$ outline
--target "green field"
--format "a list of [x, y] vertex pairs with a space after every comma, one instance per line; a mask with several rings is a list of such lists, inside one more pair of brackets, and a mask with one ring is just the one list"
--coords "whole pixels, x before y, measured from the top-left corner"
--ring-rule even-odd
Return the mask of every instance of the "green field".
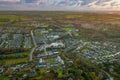
[[15, 59], [12, 59], [4, 60], [4, 65], [10, 65], [22, 63], [28, 62], [28, 58], [19, 58]]
[[30, 51], [26, 51], [28, 52], [17, 53], [13, 53], [5, 55], [3, 56], [8, 59], [0, 60], [0, 64], [5, 65], [11, 65], [15, 64], [28, 62], [29, 56]]
[[0, 25], [10, 23], [15, 22], [20, 20], [20, 17], [13, 15], [0, 15]]

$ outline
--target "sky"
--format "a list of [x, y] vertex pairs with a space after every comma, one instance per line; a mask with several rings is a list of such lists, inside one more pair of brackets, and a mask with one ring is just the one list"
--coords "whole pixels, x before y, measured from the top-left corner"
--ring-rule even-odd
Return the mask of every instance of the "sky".
[[[63, 7], [58, 7], [58, 8], [55, 6], [50, 6], [52, 5], [48, 6], [47, 4], [50, 2], [47, 2], [47, 0], [46, 1], [46, 3], [45, 5], [45, 0], [0, 0], [0, 10], [56, 10], [60, 8], [61, 10], [62, 8]], [[44, 1], [44, 5], [43, 3]]]
[[79, 10], [77, 11], [82, 10], [119, 10], [120, 8], [120, 0], [0, 0], [0, 10], [66, 10], [64, 11], [69, 10]]

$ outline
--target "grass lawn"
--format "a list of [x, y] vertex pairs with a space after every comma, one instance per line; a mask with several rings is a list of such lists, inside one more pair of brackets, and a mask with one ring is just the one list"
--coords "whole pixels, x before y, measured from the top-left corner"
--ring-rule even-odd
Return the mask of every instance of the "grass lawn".
[[[3, 65], [11, 65], [21, 63], [27, 62], [28, 60], [30, 51], [25, 51], [27, 52], [17, 53], [13, 53], [5, 55], [7, 58], [7, 59], [2, 60], [4, 61]], [[10, 59], [8, 58], [11, 57]], [[1, 65], [1, 60], [0, 63]]]
[[4, 64], [3, 63], [3, 60], [0, 60], [0, 65]]
[[49, 59], [48, 62], [50, 63], [54, 63], [55, 61], [55, 59]]
[[38, 34], [39, 37], [43, 37], [45, 35], [41, 33]]
[[73, 29], [71, 28], [63, 28], [63, 30], [67, 31], [71, 31]]
[[6, 22], [0, 22], [0, 25], [4, 25], [8, 23]]
[[41, 26], [45, 26], [48, 27], [50, 25], [48, 24], [41, 24]]
[[105, 54], [102, 56], [107, 57], [111, 56], [111, 54]]
[[19, 16], [11, 15], [0, 15], [0, 20], [4, 20], [2, 21], [7, 20], [9, 22], [17, 21], [21, 18]]
[[88, 48], [84, 48], [81, 50], [81, 52], [85, 52], [89, 50]]
[[17, 59], [12, 59], [4, 60], [4, 65], [11, 65], [16, 64], [23, 63], [28, 61], [28, 58], [19, 58]]
[[63, 75], [63, 72], [60, 70], [58, 70], [58, 76], [60, 79]]
[[0, 80], [11, 80], [6, 76], [2, 77], [0, 77]]
[[[35, 79], [40, 80], [38, 79], [42, 79], [42, 77], [44, 76], [40, 75], [35, 78]], [[32, 80], [32, 79], [31, 78], [31, 80]]]
[[78, 34], [80, 33], [74, 32], [74, 36], [76, 36], [76, 37], [80, 35]]
[[17, 57], [20, 56], [18, 57], [25, 56], [29, 56], [30, 51], [25, 51], [27, 52], [15, 53], [11, 53], [4, 56], [9, 57]]

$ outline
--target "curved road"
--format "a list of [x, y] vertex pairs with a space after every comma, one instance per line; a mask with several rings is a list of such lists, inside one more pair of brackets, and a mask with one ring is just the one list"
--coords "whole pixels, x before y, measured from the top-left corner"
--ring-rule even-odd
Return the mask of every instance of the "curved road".
[[118, 52], [114, 54], [109, 57], [114, 56], [115, 56], [120, 54], [120, 52]]
[[101, 69], [100, 69], [102, 73], [103, 71], [104, 75], [105, 73], [108, 78], [107, 80], [113, 80], [113, 79], [110, 75], [110, 74], [105, 71]]

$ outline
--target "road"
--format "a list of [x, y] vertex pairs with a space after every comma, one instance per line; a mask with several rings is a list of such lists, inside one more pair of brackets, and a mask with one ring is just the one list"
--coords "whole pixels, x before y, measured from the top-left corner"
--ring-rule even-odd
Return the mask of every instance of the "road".
[[109, 78], [106, 80], [113, 80], [113, 79], [110, 75], [110, 74], [105, 71], [101, 69], [100, 68], [101, 72], [103, 72], [106, 76], [107, 77]]
[[32, 49], [29, 56], [30, 56], [30, 60], [28, 61], [32, 61], [33, 57], [33, 54], [37, 46], [37, 44], [35, 40], [34, 34], [33, 33], [33, 29], [31, 32], [31, 35], [34, 47]]
[[120, 52], [118, 52], [109, 56], [108, 55], [109, 59], [111, 57], [120, 55]]
[[115, 56], [120, 54], [120, 52], [118, 52], [114, 54], [111, 56]]
[[33, 43], [36, 48], [37, 44], [35, 40], [34, 33], [33, 35], [33, 30], [31, 31], [31, 35], [33, 42]]

